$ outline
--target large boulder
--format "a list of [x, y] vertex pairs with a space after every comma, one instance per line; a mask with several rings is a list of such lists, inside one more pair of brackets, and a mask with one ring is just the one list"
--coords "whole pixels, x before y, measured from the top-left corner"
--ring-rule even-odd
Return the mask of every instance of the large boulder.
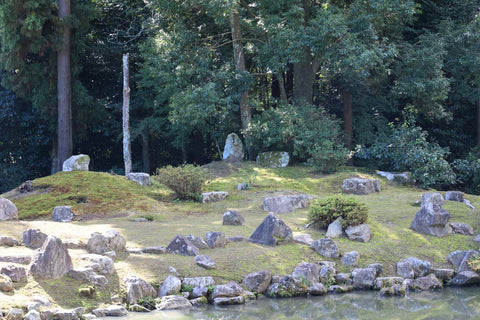
[[278, 282], [276, 282], [269, 286], [265, 292], [265, 295], [269, 297], [282, 298], [292, 297], [299, 296], [306, 296], [309, 292], [309, 286], [304, 279], [296, 276], [291, 275], [287, 275], [280, 278]]
[[443, 284], [435, 275], [431, 274], [428, 276], [421, 277], [414, 279], [409, 279], [405, 280], [407, 288], [411, 290], [424, 291], [436, 289], [443, 289]]
[[88, 262], [88, 263], [86, 267], [91, 269], [96, 272], [105, 275], [112, 274], [115, 272], [115, 268], [113, 259], [109, 257], [101, 255], [95, 254], [85, 254], [81, 256], [81, 259]]
[[256, 293], [261, 294], [267, 289], [271, 282], [272, 276], [270, 272], [271, 271], [258, 271], [260, 272], [251, 273], [246, 276], [243, 281], [243, 285], [249, 290]]
[[191, 302], [189, 300], [182, 296], [175, 295], [171, 295], [167, 296], [163, 296], [160, 303], [156, 305], [156, 309], [161, 310], [165, 310], [184, 309], [191, 308], [192, 306]]
[[233, 210], [229, 210], [224, 213], [223, 218], [223, 225], [241, 226], [245, 225], [245, 220], [243, 216], [241, 215], [239, 211]]
[[131, 172], [126, 175], [127, 179], [131, 180], [143, 186], [149, 186], [151, 185], [151, 181], [150, 176], [148, 173], [138, 172]]
[[86, 268], [79, 268], [70, 270], [67, 274], [70, 277], [77, 280], [81, 281], [85, 281], [95, 286], [104, 287], [107, 283], [108, 285], [108, 280], [105, 276], [101, 275], [98, 275], [93, 269], [89, 267], [84, 267]]
[[58, 206], [54, 208], [52, 215], [52, 220], [56, 222], [68, 222], [72, 220], [74, 216], [72, 211], [71, 206]]
[[123, 282], [126, 288], [126, 303], [130, 305], [136, 304], [140, 299], [147, 298], [152, 298], [152, 299], [157, 297], [157, 292], [154, 287], [144, 280], [136, 276], [128, 276], [123, 279]]
[[462, 271], [464, 272], [460, 272], [448, 283], [451, 285], [464, 286], [468, 285], [479, 284], [480, 282], [480, 277], [476, 272], [470, 271]]
[[353, 287], [356, 289], [372, 289], [375, 281], [376, 275], [376, 270], [372, 268], [357, 268], [359, 269], [355, 269], [352, 271], [352, 275]]
[[244, 156], [243, 145], [242, 141], [236, 133], [232, 133], [227, 136], [227, 137], [224, 149], [223, 156], [223, 160], [242, 160]]
[[28, 247], [33, 249], [37, 249], [41, 247], [47, 238], [47, 234], [46, 234], [42, 232], [38, 229], [28, 229], [23, 232], [23, 237], [22, 241], [24, 245]]
[[339, 258], [340, 255], [338, 246], [335, 243], [332, 239], [328, 238], [323, 238], [325, 239], [320, 239], [313, 242], [311, 246], [314, 250], [314, 251], [323, 256], [327, 258]]
[[444, 201], [443, 196], [438, 193], [427, 193], [422, 195], [421, 209], [416, 213], [415, 217], [410, 226], [410, 229], [419, 232], [440, 237], [445, 235], [448, 231], [448, 228], [447, 224], [450, 217], [450, 213], [442, 208]]
[[262, 166], [267, 167], [277, 168], [278, 167], [284, 167], [288, 166], [290, 158], [289, 154], [288, 152], [276, 151], [269, 151], [271, 152], [267, 152], [259, 153], [256, 158], [256, 163]]
[[414, 257], [409, 257], [398, 263], [397, 264], [397, 273], [405, 279], [409, 279], [423, 277], [432, 273], [433, 269], [431, 263]]
[[273, 197], [268, 197], [263, 199], [263, 209], [270, 212], [277, 213], [286, 213], [291, 212], [295, 210], [305, 208], [309, 206], [311, 201], [311, 196], [307, 195], [301, 195], [288, 195]]
[[26, 278], [27, 274], [25, 268], [16, 266], [14, 265], [9, 265], [5, 267], [4, 267], [0, 270], [0, 274], [3, 274], [9, 277], [14, 282], [19, 282]]
[[111, 251], [118, 252], [125, 252], [126, 243], [125, 239], [121, 236], [119, 232], [115, 230], [109, 230], [103, 234], [95, 232], [91, 235], [87, 243], [87, 250], [91, 253], [100, 254], [104, 254]]
[[342, 222], [342, 218], [340, 217], [336, 219], [336, 220], [329, 224], [325, 237], [330, 238], [338, 238], [342, 236], [343, 234], [341, 222]]
[[242, 296], [246, 297], [246, 293], [245, 291], [238, 283], [234, 282], [228, 282], [230, 283], [219, 285], [217, 285], [212, 293], [212, 294], [211, 298], [215, 301], [216, 298], [223, 297], [233, 297]]
[[282, 220], [277, 217], [274, 213], [270, 212], [263, 221], [257, 228], [250, 237], [249, 241], [255, 243], [266, 245], [273, 246], [281, 242], [288, 242], [292, 241], [292, 231]]
[[18, 220], [18, 210], [14, 203], [7, 199], [2, 197], [0, 197], [0, 220]]
[[463, 196], [465, 195], [463, 192], [459, 191], [447, 191], [445, 195], [445, 200], [452, 201], [460, 202], [464, 202], [465, 197]]
[[81, 155], [76, 155], [72, 156], [63, 162], [63, 166], [62, 171], [89, 171], [90, 156], [83, 154], [79, 154]]
[[301, 277], [309, 281], [311, 283], [309, 284], [317, 283], [319, 280], [319, 276], [320, 268], [318, 264], [312, 263], [302, 262], [296, 266], [292, 274], [294, 276]]
[[30, 273], [34, 276], [43, 279], [56, 279], [61, 277], [66, 274], [69, 270], [73, 269], [73, 264], [66, 245], [58, 238], [54, 236], [48, 236], [41, 249], [33, 256], [32, 261], [29, 267]]
[[343, 264], [347, 266], [355, 266], [358, 262], [360, 258], [360, 254], [356, 251], [352, 251], [344, 254], [341, 258], [342, 265]]
[[216, 232], [207, 232], [206, 235], [206, 241], [210, 248], [225, 247], [226, 245], [226, 240], [225, 233], [218, 231], [214, 231]]
[[366, 242], [370, 241], [371, 237], [371, 233], [370, 226], [367, 224], [360, 224], [362, 225], [354, 226], [350, 226], [345, 230], [345, 234], [346, 232], [348, 238], [353, 241]]
[[381, 192], [380, 181], [377, 179], [368, 179], [354, 178], [344, 179], [342, 186], [342, 193], [346, 194], [367, 195], [372, 193]]
[[158, 296], [161, 297], [176, 294], [180, 292], [182, 284], [181, 280], [177, 277], [170, 275], [164, 280], [164, 281], [160, 287]]
[[199, 249], [184, 236], [182, 235], [178, 235], [173, 239], [172, 239], [167, 247], [167, 251], [172, 254], [177, 254], [185, 256], [194, 256], [199, 255]]
[[211, 203], [221, 201], [227, 198], [228, 194], [229, 196], [228, 192], [222, 191], [213, 191], [211, 192], [202, 193], [201, 195], [202, 203]]

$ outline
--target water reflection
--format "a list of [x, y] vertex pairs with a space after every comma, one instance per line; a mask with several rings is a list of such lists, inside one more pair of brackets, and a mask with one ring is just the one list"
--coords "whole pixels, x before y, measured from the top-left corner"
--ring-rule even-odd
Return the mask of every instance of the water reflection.
[[290, 319], [321, 319], [330, 320], [347, 319], [351, 320], [378, 319], [400, 319], [404, 320], [411, 319], [433, 320], [480, 319], [480, 288], [475, 286], [470, 288], [447, 288], [442, 291], [428, 292], [411, 292], [405, 297], [380, 297], [376, 291], [355, 292], [339, 295], [328, 295], [320, 297], [281, 299], [269, 299], [265, 298], [250, 302], [246, 305], [225, 307], [206, 306], [185, 311], [158, 311], [146, 314], [130, 314], [127, 319], [136, 320], [144, 320], [148, 319], [159, 320], [167, 319], [171, 320], [202, 319], [206, 320], [215, 319], [231, 320]]

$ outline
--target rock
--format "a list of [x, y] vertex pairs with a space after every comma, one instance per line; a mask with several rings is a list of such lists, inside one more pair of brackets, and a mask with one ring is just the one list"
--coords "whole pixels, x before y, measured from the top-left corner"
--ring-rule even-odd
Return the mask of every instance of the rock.
[[151, 185], [151, 181], [150, 176], [148, 173], [138, 172], [131, 172], [126, 175], [128, 180], [131, 180], [141, 185], [142, 186], [149, 186]]
[[0, 256], [0, 262], [6, 262], [22, 264], [30, 264], [32, 257], [30, 254], [21, 254], [19, 255], [6, 255]]
[[225, 233], [221, 232], [207, 232], [206, 235], [206, 241], [210, 248], [212, 248], [225, 247], [226, 243], [226, 240]]
[[293, 241], [297, 243], [305, 244], [306, 245], [311, 246], [311, 245], [314, 241], [311, 236], [312, 235], [306, 234], [299, 234], [301, 235], [297, 235], [293, 236]]
[[329, 224], [325, 237], [330, 238], [338, 238], [342, 236], [343, 234], [341, 222], [342, 222], [342, 218], [340, 217], [336, 219], [336, 220]]
[[243, 236], [235, 236], [231, 237], [227, 237], [227, 243], [232, 242], [248, 242], [249, 240], [249, 239]]
[[153, 246], [151, 247], [147, 247], [142, 250], [144, 253], [149, 254], [165, 254], [167, 251], [166, 247], [162, 246]]
[[106, 275], [110, 274], [114, 274], [115, 270], [114, 261], [109, 257], [96, 254], [86, 254], [81, 256], [81, 260], [85, 260], [90, 262], [90, 264], [86, 266], [97, 272]]
[[52, 215], [52, 220], [56, 222], [68, 222], [72, 220], [74, 215], [73, 214], [70, 206], [58, 206], [54, 208]]
[[115, 230], [109, 230], [103, 234], [95, 232], [91, 235], [87, 243], [87, 249], [90, 253], [99, 254], [103, 254], [110, 251], [120, 252], [124, 252], [126, 247], [126, 243], [125, 239], [121, 236], [119, 232]]
[[473, 210], [475, 210], [475, 208], [471, 203], [469, 200], [465, 199], [463, 200], [465, 201], [463, 201], [467, 207], [468, 207]]
[[33, 249], [37, 249], [41, 247], [47, 238], [47, 235], [39, 230], [40, 229], [27, 229], [27, 230], [23, 232], [23, 239], [22, 241], [24, 244], [26, 246]]
[[346, 293], [354, 290], [353, 286], [347, 285], [343, 286], [337, 285], [332, 285], [328, 287], [328, 293], [339, 294]]
[[464, 235], [468, 235], [473, 236], [474, 234], [474, 230], [472, 226], [466, 223], [449, 223], [452, 233]]
[[263, 199], [263, 207], [264, 211], [267, 211], [275, 213], [284, 213], [293, 212], [294, 210], [301, 209], [305, 208], [309, 206], [311, 201], [311, 196], [302, 194], [300, 195], [288, 195], [273, 197], [268, 197]]
[[479, 255], [479, 252], [474, 250], [470, 250], [466, 251], [464, 256], [459, 266], [458, 267], [458, 271], [459, 273], [465, 271], [475, 271], [471, 269], [469, 263], [468, 265], [469, 260], [474, 257]]
[[48, 319], [69, 320], [79, 320], [83, 318], [84, 308], [77, 308], [75, 309], [58, 309], [48, 310], [42, 311], [41, 316], [42, 319]]
[[399, 275], [403, 278], [408, 279], [413, 279], [414, 277], [414, 273], [412, 265], [406, 262], [398, 262], [396, 267], [396, 271], [398, 275]]
[[191, 299], [189, 301], [192, 305], [193, 306], [197, 306], [204, 305], [208, 304], [208, 299], [206, 297], [202, 296], [197, 298]]
[[13, 283], [10, 277], [4, 274], [0, 274], [0, 292], [9, 292], [14, 290]]
[[246, 297], [246, 293], [244, 289], [238, 284], [235, 282], [229, 282], [229, 283], [221, 285], [217, 285], [212, 293], [211, 299], [215, 301], [215, 299], [220, 298], [238, 297], [241, 296]]
[[354, 283], [353, 282], [351, 278], [351, 273], [340, 273], [335, 275], [335, 282], [338, 284], [346, 285], [350, 286]]
[[[418, 232], [440, 237], [445, 235], [447, 232], [446, 226], [450, 217], [450, 213], [442, 208], [438, 203], [443, 201], [443, 197], [439, 194], [440, 198], [434, 194], [423, 194], [422, 199], [422, 203], [420, 211], [416, 213], [415, 217], [410, 226], [410, 230], [411, 229]], [[430, 197], [424, 197], [427, 195]]]
[[344, 179], [342, 186], [342, 193], [346, 194], [367, 195], [372, 193], [381, 192], [380, 181], [377, 179], [366, 179], [354, 178]]
[[123, 283], [126, 288], [126, 304], [130, 305], [138, 303], [140, 299], [147, 298], [157, 298], [157, 291], [149, 283], [142, 279], [136, 276], [128, 276], [123, 279]]
[[407, 279], [406, 282], [407, 288], [411, 290], [425, 291], [427, 290], [440, 289], [444, 288], [442, 282], [438, 280], [435, 276], [436, 275], [431, 274], [431, 275], [414, 279]]
[[28, 180], [26, 181], [18, 187], [18, 191], [21, 193], [25, 193], [32, 192], [34, 190], [33, 185], [31, 180]]
[[399, 284], [393, 284], [393, 285], [381, 288], [380, 291], [379, 295], [382, 296], [405, 296], [407, 290], [406, 289], [406, 284], [405, 282], [409, 280], [405, 280], [403, 283]]
[[14, 203], [7, 199], [2, 197], [0, 197], [0, 220], [18, 220], [18, 212], [17, 208]]
[[184, 278], [183, 281], [183, 285], [186, 285], [194, 287], [207, 287], [215, 285], [215, 282], [213, 278], [211, 277], [196, 277], [194, 278]]
[[352, 277], [353, 285], [354, 289], [372, 289], [373, 287], [376, 276], [376, 270], [371, 268], [362, 268], [364, 269], [357, 268], [352, 271]]
[[271, 271], [258, 271], [260, 272], [251, 273], [246, 276], [243, 281], [243, 285], [249, 290], [256, 293], [260, 294], [264, 293], [266, 289], [267, 289], [271, 282], [272, 276], [270, 272]]
[[345, 234], [346, 232], [348, 238], [353, 241], [366, 242], [370, 241], [371, 237], [370, 225], [366, 224], [360, 224], [362, 225], [354, 226], [350, 226], [345, 230]]
[[0, 236], [0, 246], [9, 246], [7, 247], [17, 246], [19, 244], [18, 241], [11, 237], [7, 236]]
[[203, 193], [201, 195], [202, 203], [209, 203], [218, 202], [223, 200], [226, 199], [229, 194], [227, 193], [229, 192], [219, 191], [215, 191], [211, 192]]
[[4, 318], [6, 320], [22, 320], [24, 316], [23, 310], [21, 309], [16, 308], [12, 308], [5, 313]]
[[410, 264], [414, 273], [414, 278], [423, 277], [433, 272], [433, 269], [431, 263], [427, 261], [421, 260], [417, 258], [413, 257], [410, 257], [403, 260], [403, 261]]
[[371, 268], [372, 268], [376, 270], [376, 275], [377, 277], [381, 275], [383, 272], [383, 265], [379, 263], [373, 263], [375, 264], [371, 264], [366, 267]]
[[480, 276], [476, 273], [472, 271], [462, 271], [464, 272], [460, 272], [448, 283], [451, 285], [465, 286], [466, 285], [479, 284], [480, 282]]
[[480, 235], [478, 235], [474, 237], [473, 241], [478, 244], [480, 243]]
[[294, 276], [300, 277], [306, 280], [311, 284], [317, 283], [319, 280], [319, 273], [320, 269], [318, 265], [313, 263], [309, 263], [303, 262], [296, 266], [292, 274]]
[[434, 268], [433, 273], [438, 279], [444, 281], [442, 282], [447, 282], [454, 278], [455, 274], [455, 270], [453, 269], [435, 269]]
[[76, 155], [72, 156], [63, 162], [63, 171], [89, 171], [89, 168], [90, 158], [88, 155], [80, 154], [81, 155]]
[[118, 305], [111, 305], [106, 308], [102, 308], [94, 309], [91, 313], [97, 317], [123, 317], [128, 315], [128, 312], [125, 307]]
[[36, 253], [33, 257], [29, 267], [30, 273], [35, 277], [43, 279], [56, 279], [61, 277], [73, 268], [72, 260], [68, 252], [66, 245], [58, 238], [54, 236], [48, 236], [39, 252]]
[[195, 299], [201, 297], [206, 297], [208, 293], [208, 289], [205, 287], [194, 287], [191, 292], [189, 298], [191, 299]]
[[41, 317], [39, 311], [35, 310], [30, 310], [32, 311], [28, 311], [24, 318], [24, 320], [41, 320]]
[[459, 191], [447, 191], [445, 195], [445, 200], [452, 201], [460, 202], [464, 202], [464, 193]]
[[27, 275], [25, 268], [16, 266], [14, 265], [9, 265], [5, 267], [4, 267], [0, 270], [0, 274], [3, 274], [9, 277], [14, 282], [19, 282], [23, 280], [24, 279], [26, 279]]
[[164, 281], [160, 287], [158, 296], [161, 297], [172, 295], [179, 293], [181, 291], [182, 283], [180, 279], [174, 276], [170, 275], [164, 280]]
[[312, 295], [324, 295], [326, 292], [326, 290], [323, 284], [318, 282], [309, 287], [309, 294]]
[[160, 303], [156, 305], [156, 309], [161, 310], [165, 310], [184, 309], [191, 308], [192, 306], [188, 299], [187, 299], [182, 296], [175, 295], [171, 295], [167, 296], [163, 296]]
[[269, 297], [282, 298], [292, 297], [299, 296], [306, 296], [309, 291], [309, 287], [303, 279], [295, 276], [287, 275], [280, 278], [279, 281], [269, 286], [265, 292], [265, 295]]
[[244, 304], [246, 300], [246, 296], [242, 295], [243, 296], [227, 297], [220, 297], [213, 299], [213, 304], [216, 305], [231, 305]]
[[227, 136], [227, 137], [224, 149], [223, 156], [222, 160], [242, 160], [244, 156], [243, 145], [242, 141], [236, 133], [232, 133]]
[[339, 258], [339, 255], [340, 256], [338, 247], [332, 239], [328, 238], [323, 238], [325, 239], [320, 239], [316, 241], [312, 244], [312, 249], [313, 247], [314, 251], [323, 256], [327, 258]]
[[320, 280], [323, 284], [326, 284], [332, 281], [332, 279], [335, 279], [336, 275], [336, 273], [335, 264], [324, 264], [323, 262], [319, 262], [320, 268], [319, 276]]
[[215, 261], [210, 257], [206, 255], [196, 255], [194, 259], [195, 263], [201, 267], [202, 267], [208, 270], [213, 269], [217, 268], [216, 267]]
[[64, 241], [63, 241], [66, 245], [68, 249], [86, 249], [86, 245], [83, 241], [76, 239], [64, 239]]
[[233, 210], [229, 210], [224, 213], [223, 218], [223, 225], [241, 226], [245, 225], [245, 220], [243, 216], [241, 215], [239, 211]]
[[193, 244], [193, 245], [199, 249], [209, 249], [210, 247], [206, 241], [201, 237], [197, 236], [192, 235], [194, 234], [190, 234], [185, 237]]
[[47, 308], [51, 306], [51, 303], [48, 297], [43, 296], [39, 295], [34, 295], [32, 298], [32, 300], [36, 303], [37, 303], [41, 306], [47, 307]]
[[395, 173], [383, 171], [376, 171], [377, 174], [383, 177], [387, 178], [387, 180], [391, 181], [395, 181], [399, 183], [407, 183], [409, 182], [411, 178], [411, 172]]
[[270, 212], [263, 221], [256, 229], [251, 235], [249, 240], [250, 242], [265, 245], [273, 246], [282, 242], [292, 242], [292, 231], [282, 220], [277, 217], [274, 213]]
[[347, 266], [355, 266], [358, 262], [360, 258], [360, 254], [356, 251], [351, 251], [353, 252], [348, 252], [344, 254], [341, 258], [342, 265], [343, 264]]
[[101, 287], [105, 286], [108, 282], [108, 281], [105, 276], [98, 275], [98, 274], [94, 272], [91, 268], [76, 268], [78, 269], [73, 269], [68, 271], [67, 275], [72, 278], [81, 281], [85, 281], [90, 283], [96, 286], [101, 286]]
[[275, 168], [288, 166], [290, 158], [290, 157], [288, 152], [274, 151], [269, 151], [271, 152], [267, 152], [259, 153], [256, 158], [256, 163], [262, 166], [267, 167]]
[[421, 207], [427, 206], [430, 204], [435, 204], [439, 206], [442, 206], [444, 203], [445, 202], [443, 196], [439, 193], [424, 193], [423, 195], [422, 193]]
[[448, 257], [449, 262], [457, 268], [459, 267], [467, 252], [468, 251], [462, 251], [458, 250], [458, 251], [451, 252]]
[[373, 289], [377, 290], [381, 290], [383, 288], [387, 288], [391, 287], [395, 285], [402, 285], [404, 278], [400, 277], [380, 277], [375, 279]]
[[147, 308], [138, 304], [132, 304], [134, 305], [130, 305], [129, 304], [128, 311], [132, 312], [141, 313], [147, 313], [151, 311]]

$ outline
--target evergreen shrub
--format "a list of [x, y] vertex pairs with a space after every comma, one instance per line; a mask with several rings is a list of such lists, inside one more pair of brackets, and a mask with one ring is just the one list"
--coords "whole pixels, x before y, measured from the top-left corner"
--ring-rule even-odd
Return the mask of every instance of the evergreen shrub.
[[359, 225], [367, 222], [368, 218], [368, 209], [365, 204], [358, 201], [355, 198], [336, 195], [323, 200], [314, 200], [312, 203], [308, 212], [308, 221], [313, 226], [319, 228], [324, 229], [335, 220], [340, 217], [342, 218], [342, 227], [345, 228], [349, 226]]
[[156, 173], [157, 179], [171, 190], [174, 191], [178, 198], [182, 200], [192, 200], [199, 201], [200, 199], [201, 191], [207, 179], [206, 172], [200, 167], [189, 164], [185, 164], [177, 167], [173, 167], [169, 165], [165, 167], [157, 169]]

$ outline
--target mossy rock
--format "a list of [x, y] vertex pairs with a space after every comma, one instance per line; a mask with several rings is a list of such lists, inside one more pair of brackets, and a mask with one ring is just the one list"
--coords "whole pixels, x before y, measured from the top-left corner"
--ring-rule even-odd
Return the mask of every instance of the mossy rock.
[[264, 167], [269, 167], [273, 168], [284, 167], [288, 166], [290, 158], [288, 152], [275, 151], [271, 151], [269, 152], [259, 153], [256, 159], [257, 164], [258, 164]]

